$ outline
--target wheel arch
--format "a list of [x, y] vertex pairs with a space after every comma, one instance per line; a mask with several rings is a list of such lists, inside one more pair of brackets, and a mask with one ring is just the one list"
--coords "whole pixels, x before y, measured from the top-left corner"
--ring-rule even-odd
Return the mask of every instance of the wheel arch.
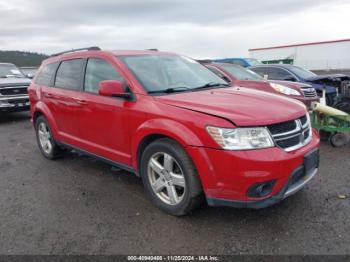
[[133, 167], [139, 171], [141, 157], [143, 152], [147, 146], [156, 140], [162, 138], [168, 138], [173, 140], [181, 145], [186, 152], [186, 146], [191, 145], [200, 146], [203, 144], [200, 140], [189, 128], [178, 122], [173, 120], [167, 119], [154, 119], [149, 121], [148, 121], [139, 127], [133, 137], [132, 142]]
[[53, 136], [56, 137], [57, 137], [58, 133], [57, 124], [54, 117], [53, 116], [49, 109], [44, 103], [40, 102], [38, 102], [33, 110], [33, 115], [32, 120], [33, 118], [33, 124], [35, 128], [37, 118], [40, 116], [44, 116], [47, 120], [50, 126], [51, 131]]

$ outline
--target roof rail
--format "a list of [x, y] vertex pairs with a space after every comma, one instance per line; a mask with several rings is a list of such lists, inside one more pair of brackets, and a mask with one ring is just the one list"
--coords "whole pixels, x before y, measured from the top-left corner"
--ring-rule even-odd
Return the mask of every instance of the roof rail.
[[145, 50], [152, 51], [160, 51], [158, 49], [154, 48], [149, 48], [151, 49], [147, 49]]
[[69, 53], [73, 52], [86, 50], [87, 51], [97, 50], [101, 50], [100, 48], [96, 46], [92, 46], [92, 47], [81, 48], [68, 50], [62, 52], [56, 53], [51, 55], [51, 57], [56, 56], [63, 55], [61, 54]]
[[197, 62], [205, 64], [203, 63], [210, 63], [214, 62], [210, 59], [199, 59], [195, 61], [197, 61]]

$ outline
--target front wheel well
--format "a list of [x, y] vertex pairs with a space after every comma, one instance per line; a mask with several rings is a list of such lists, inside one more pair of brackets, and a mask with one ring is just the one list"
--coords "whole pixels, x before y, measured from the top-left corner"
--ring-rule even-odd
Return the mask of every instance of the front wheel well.
[[168, 138], [173, 140], [174, 139], [165, 135], [159, 134], [152, 134], [143, 138], [138, 147], [137, 154], [137, 159], [138, 171], [140, 171], [140, 166], [142, 154], [147, 147], [148, 145], [157, 140], [163, 138]]
[[38, 111], [36, 111], [33, 116], [33, 122], [34, 126], [35, 126], [37, 118], [40, 116], [44, 115], [42, 112]]

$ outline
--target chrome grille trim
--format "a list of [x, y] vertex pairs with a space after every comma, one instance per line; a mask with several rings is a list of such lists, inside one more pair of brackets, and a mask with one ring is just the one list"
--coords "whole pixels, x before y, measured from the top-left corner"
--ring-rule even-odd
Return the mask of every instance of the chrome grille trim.
[[313, 88], [302, 88], [302, 91], [305, 97], [308, 97], [313, 98], [317, 97], [317, 93], [315, 89]]
[[[22, 95], [27, 94], [27, 88], [30, 86], [25, 85], [21, 85], [19, 86], [8, 86], [0, 87], [0, 96], [4, 96], [8, 97]], [[13, 90], [18, 90], [18, 92], [12, 91]]]
[[[292, 129], [282, 133], [272, 134], [271, 135], [274, 141], [275, 145], [287, 152], [290, 152], [298, 149], [306, 145], [311, 141], [312, 137], [312, 131], [310, 118], [308, 114], [306, 116], [307, 121], [303, 124], [302, 125], [302, 120], [305, 116], [299, 118], [294, 120], [295, 124], [295, 128]], [[289, 143], [291, 145], [285, 146], [285, 145]], [[295, 139], [295, 138], [299, 136], [299, 139]], [[290, 140], [294, 138], [294, 139], [295, 140], [291, 141]]]

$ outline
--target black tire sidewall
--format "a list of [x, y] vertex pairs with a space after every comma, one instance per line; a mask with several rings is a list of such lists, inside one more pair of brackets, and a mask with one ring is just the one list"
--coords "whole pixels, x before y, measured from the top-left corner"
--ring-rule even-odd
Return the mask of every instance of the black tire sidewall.
[[[55, 157], [55, 151], [57, 147], [56, 143], [53, 137], [51, 129], [49, 124], [45, 117], [41, 116], [39, 116], [36, 120], [35, 127], [36, 137], [39, 148], [41, 152], [46, 158], [50, 159], [54, 159]], [[43, 149], [40, 142], [38, 132], [38, 128], [40, 123], [44, 122], [50, 133], [50, 140], [52, 144], [52, 149], [49, 155]]]
[[[201, 193], [201, 188], [198, 184], [198, 178], [192, 161], [184, 150], [178, 145], [174, 147], [174, 142], [169, 143], [168, 141], [164, 140], [160, 141], [157, 141], [149, 145], [145, 150], [142, 156], [141, 163], [141, 176], [145, 189], [147, 193], [155, 204], [158, 207], [162, 210], [173, 215], [184, 215], [192, 210], [193, 200], [195, 198]], [[151, 186], [148, 176], [148, 163], [151, 156], [158, 152], [163, 152], [168, 154], [172, 156], [177, 162], [180, 166], [184, 175], [186, 186], [185, 194], [184, 197], [180, 203], [176, 205], [169, 205], [165, 203], [156, 195]]]

